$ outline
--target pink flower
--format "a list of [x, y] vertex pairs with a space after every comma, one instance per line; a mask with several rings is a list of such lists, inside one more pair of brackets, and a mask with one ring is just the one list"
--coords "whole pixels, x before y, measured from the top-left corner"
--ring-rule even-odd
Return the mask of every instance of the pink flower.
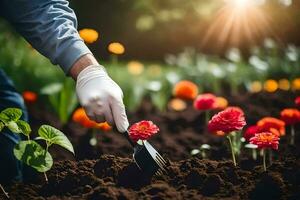
[[149, 139], [152, 135], [156, 134], [159, 130], [159, 129], [152, 121], [148, 121], [144, 120], [142, 121], [141, 121], [132, 125], [128, 130], [130, 138], [135, 142], [139, 140], [145, 140]]
[[271, 148], [276, 150], [278, 149], [279, 141], [280, 140], [278, 136], [277, 135], [270, 132], [263, 132], [259, 133], [256, 133], [255, 136], [250, 139], [250, 143], [253, 144], [257, 145], [259, 149]]
[[217, 106], [217, 97], [214, 95], [209, 93], [205, 93], [205, 94], [198, 95], [196, 99], [194, 101], [194, 108], [198, 110], [208, 110], [215, 109]]
[[243, 136], [248, 142], [250, 139], [251, 138], [254, 136], [255, 136], [255, 134], [260, 132], [260, 128], [258, 126], [254, 125], [253, 126], [249, 126], [244, 133]]
[[296, 105], [300, 107], [300, 96], [298, 96], [297, 98], [296, 96], [295, 103]]
[[244, 114], [241, 110], [234, 107], [230, 107], [218, 113], [212, 117], [208, 124], [208, 130], [211, 132], [215, 133], [219, 131], [223, 131], [225, 133], [229, 133], [233, 131], [241, 130], [246, 124]]

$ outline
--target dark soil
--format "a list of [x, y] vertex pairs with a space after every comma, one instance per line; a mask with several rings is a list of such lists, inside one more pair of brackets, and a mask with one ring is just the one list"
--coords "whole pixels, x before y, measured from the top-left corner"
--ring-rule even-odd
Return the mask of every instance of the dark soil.
[[[130, 157], [132, 153], [130, 146], [120, 133], [114, 132], [97, 134], [98, 145], [94, 147], [89, 145], [91, 133], [71, 122], [65, 126], [61, 126], [53, 116], [44, 112], [40, 109], [30, 108], [31, 117], [36, 127], [41, 123], [48, 123], [61, 129], [68, 135], [75, 147], [77, 161], [67, 152], [57, 147], [50, 150], [56, 161], [52, 169], [48, 172], [49, 183], [45, 182], [43, 174], [27, 179], [27, 183], [19, 183], [4, 186], [13, 199], [142, 199], [265, 199], [275, 200], [280, 199], [300, 199], [300, 159], [299, 134], [296, 140], [296, 146], [287, 145], [288, 135], [282, 139], [278, 152], [273, 152], [274, 156], [272, 164], [269, 163], [268, 171], [264, 173], [261, 164], [261, 157], [256, 161], [251, 160], [249, 155], [243, 153], [240, 157], [238, 167], [234, 167], [224, 138], [214, 136], [206, 132], [204, 114], [196, 111], [190, 106], [183, 112], [166, 111], [168, 112], [158, 112], [148, 101], [144, 101], [140, 109], [135, 113], [128, 114], [131, 123], [144, 119], [151, 120], [160, 126], [161, 131], [149, 141], [169, 162], [167, 172], [162, 176], [155, 176], [150, 179], [143, 176]], [[274, 94], [268, 94], [262, 93], [232, 97], [228, 97], [231, 105], [242, 107], [246, 113], [248, 125], [254, 124], [260, 118], [266, 116], [274, 116], [278, 118], [281, 108], [294, 107], [293, 102], [295, 94], [288, 92], [279, 92]], [[199, 154], [191, 158], [190, 151], [207, 142], [212, 146], [208, 159], [203, 159]], [[0, 199], [4, 199], [4, 195], [0, 194]], [[299, 133], [300, 127], [296, 128]]]

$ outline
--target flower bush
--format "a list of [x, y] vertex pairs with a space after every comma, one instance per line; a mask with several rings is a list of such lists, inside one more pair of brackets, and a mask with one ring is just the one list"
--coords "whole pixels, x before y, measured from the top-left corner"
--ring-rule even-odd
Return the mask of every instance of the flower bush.
[[130, 138], [135, 142], [136, 142], [139, 140], [148, 140], [148, 139], [159, 131], [159, 129], [152, 121], [148, 121], [145, 120], [138, 122], [134, 124], [130, 127], [128, 131], [129, 133]]
[[272, 117], [265, 117], [263, 118], [257, 122], [257, 126], [258, 126], [261, 132], [271, 132], [279, 136], [281, 136], [285, 135], [285, 122], [279, 119]]
[[173, 91], [173, 95], [178, 98], [180, 98], [188, 100], [194, 100], [198, 94], [198, 86], [192, 82], [190, 81], [185, 80], [178, 82], [174, 87]]

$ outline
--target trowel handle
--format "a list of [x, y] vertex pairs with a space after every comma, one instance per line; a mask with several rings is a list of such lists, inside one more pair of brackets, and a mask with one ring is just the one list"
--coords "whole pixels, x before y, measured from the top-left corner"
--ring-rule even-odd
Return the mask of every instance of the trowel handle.
[[126, 138], [129, 143], [130, 143], [132, 147], [135, 147], [136, 144], [130, 139], [128, 131], [124, 132], [123, 134]]

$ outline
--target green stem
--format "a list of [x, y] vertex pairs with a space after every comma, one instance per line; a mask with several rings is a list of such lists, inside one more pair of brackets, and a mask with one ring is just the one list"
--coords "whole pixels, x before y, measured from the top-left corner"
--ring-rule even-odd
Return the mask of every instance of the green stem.
[[8, 194], [4, 189], [2, 185], [0, 183], [0, 188], [6, 197], [9, 199], [9, 195]]
[[293, 145], [295, 144], [295, 130], [293, 124], [291, 127], [291, 137], [290, 144]]
[[48, 178], [46, 172], [42, 173], [44, 174], [45, 180], [48, 185]]
[[232, 158], [234, 165], [235, 166], [237, 166], [235, 155], [232, 143], [230, 135], [228, 135], [227, 138], [228, 138], [231, 150]]
[[208, 124], [210, 118], [210, 114], [208, 110], [206, 111], [205, 112], [205, 124]]
[[264, 171], [268, 170], [266, 168], [266, 152], [267, 151], [263, 150], [263, 167]]

